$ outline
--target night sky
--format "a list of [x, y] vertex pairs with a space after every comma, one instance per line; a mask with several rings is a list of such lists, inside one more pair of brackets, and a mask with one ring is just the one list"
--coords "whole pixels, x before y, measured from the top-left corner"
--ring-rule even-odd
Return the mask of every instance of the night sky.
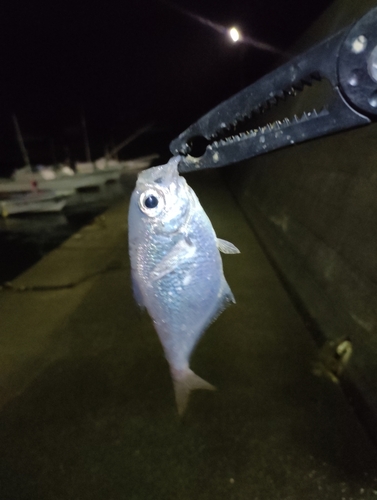
[[0, 108], [0, 175], [24, 163], [17, 145], [11, 114], [16, 115], [33, 164], [62, 161], [69, 155], [75, 160], [86, 160], [80, 116], [85, 115], [93, 159], [103, 155], [104, 149], [120, 142], [140, 127], [153, 123], [151, 131], [122, 153], [123, 157], [156, 151], [167, 154], [169, 141], [214, 106], [275, 67], [281, 60], [276, 53], [257, 49], [251, 44], [231, 44], [224, 30], [232, 25], [239, 27], [246, 36], [284, 51], [303, 33], [331, 2], [327, 0], [316, 0], [312, 3], [293, 0], [127, 0], [120, 2], [101, 2], [83, 3], [27, 1], [2, 1], [0, 28], [1, 89]]

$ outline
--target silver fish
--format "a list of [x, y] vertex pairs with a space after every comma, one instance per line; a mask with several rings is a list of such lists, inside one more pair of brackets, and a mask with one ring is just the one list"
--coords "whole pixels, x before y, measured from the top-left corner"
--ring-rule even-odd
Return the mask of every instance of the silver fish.
[[236, 301], [224, 277], [220, 250], [226, 253], [240, 253], [232, 243], [217, 238], [210, 221], [193, 190], [188, 186], [185, 179], [179, 175], [177, 166], [181, 157], [174, 157], [165, 165], [154, 167], [140, 173], [130, 201], [129, 214], [129, 248], [132, 279], [135, 298], [139, 305], [146, 308], [152, 318], [170, 368], [174, 386], [178, 413], [182, 414], [186, 408], [190, 392], [195, 389], [214, 389], [214, 387], [190, 370], [189, 361], [192, 351], [205, 330], [231, 302]]

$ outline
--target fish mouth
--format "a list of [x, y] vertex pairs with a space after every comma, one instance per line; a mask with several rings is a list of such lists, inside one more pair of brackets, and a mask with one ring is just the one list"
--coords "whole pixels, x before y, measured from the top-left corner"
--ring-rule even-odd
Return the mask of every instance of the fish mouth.
[[175, 156], [170, 159], [167, 164], [158, 166], [152, 167], [141, 172], [139, 174], [137, 182], [137, 186], [150, 185], [158, 184], [158, 186], [165, 187], [169, 186], [180, 178], [178, 171], [178, 165], [181, 158], [180, 156]]

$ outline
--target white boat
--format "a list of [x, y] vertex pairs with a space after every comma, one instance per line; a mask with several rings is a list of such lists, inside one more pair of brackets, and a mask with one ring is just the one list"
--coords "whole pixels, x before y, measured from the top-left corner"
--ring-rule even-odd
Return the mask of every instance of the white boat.
[[[31, 186], [37, 187], [39, 189], [51, 189], [57, 191], [69, 191], [73, 192], [82, 188], [99, 187], [110, 180], [119, 178], [119, 172], [105, 171], [107, 172], [94, 170], [92, 173], [79, 172], [75, 172], [69, 167], [64, 165], [57, 169], [47, 166], [40, 166], [35, 172], [29, 167], [24, 167], [15, 171], [12, 177], [13, 181], [18, 185]], [[4, 186], [0, 181], [0, 192]]]
[[[111, 180], [119, 178], [119, 171], [115, 174], [105, 175], [101, 172], [96, 172], [92, 174], [85, 174], [75, 173], [68, 167], [63, 167], [64, 171], [56, 171], [51, 167], [45, 167], [37, 172], [33, 172], [30, 167], [25, 167], [16, 171], [11, 178], [4, 178], [0, 179], [0, 193], [25, 193], [30, 192], [34, 189], [45, 190], [53, 190], [61, 195], [68, 195], [80, 190], [94, 188], [100, 189], [104, 185]], [[70, 170], [73, 174], [67, 174]]]
[[24, 213], [58, 212], [62, 210], [66, 204], [67, 200], [67, 196], [58, 195], [52, 191], [36, 191], [23, 194], [21, 194], [10, 196], [6, 199], [0, 200], [0, 212], [2, 217], [6, 217], [9, 215]]
[[[152, 155], [123, 162], [112, 159], [120, 150], [145, 132], [151, 128], [150, 124], [138, 130], [115, 148], [104, 157], [98, 159], [94, 162], [90, 161], [90, 150], [84, 114], [82, 120], [87, 161], [76, 163], [76, 171], [66, 165], [61, 165], [57, 168], [50, 166], [42, 166], [32, 169], [27, 151], [25, 147], [16, 116], [12, 116], [20, 149], [25, 163], [24, 167], [16, 170], [10, 178], [0, 178], [0, 194], [13, 193], [29, 193], [36, 190], [52, 190], [61, 195], [69, 195], [77, 193], [95, 191], [100, 192], [108, 184], [119, 181], [121, 174], [127, 172], [148, 167], [157, 155]], [[70, 202], [74, 202], [73, 196]]]
[[111, 158], [102, 157], [93, 162], [81, 162], [76, 164], [77, 173], [93, 174], [102, 172], [109, 179], [118, 179], [120, 173], [126, 173], [132, 171], [138, 171], [149, 167], [153, 160], [159, 157], [157, 153], [135, 158], [128, 160], [118, 160]]
[[124, 161], [120, 161], [111, 159], [100, 158], [94, 164], [89, 162], [77, 163], [77, 172], [75, 172], [69, 167], [64, 165], [57, 169], [49, 166], [41, 166], [35, 171], [29, 166], [18, 169], [14, 172], [11, 178], [0, 178], [0, 193], [26, 193], [31, 192], [36, 189], [41, 190], [53, 190], [59, 195], [68, 195], [88, 189], [99, 189], [110, 182], [114, 182], [118, 181], [121, 175], [125, 173], [135, 172], [147, 168], [158, 155], [152, 154], [150, 155]]
[[120, 162], [122, 165], [122, 173], [126, 173], [139, 172], [139, 171], [147, 168], [151, 165], [153, 161], [159, 158], [159, 154], [154, 153], [149, 155], [148, 155], [128, 160], [124, 160]]

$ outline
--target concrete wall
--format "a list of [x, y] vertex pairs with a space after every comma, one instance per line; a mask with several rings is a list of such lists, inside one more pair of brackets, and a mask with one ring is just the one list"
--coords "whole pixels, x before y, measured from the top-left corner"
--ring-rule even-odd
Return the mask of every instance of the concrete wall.
[[[370, 423], [377, 415], [377, 124], [277, 151], [228, 168], [225, 173], [232, 189], [265, 249], [300, 305], [316, 327], [317, 339], [321, 342], [346, 336], [351, 337], [354, 353], [344, 378], [352, 389], [357, 408]], [[377, 1], [342, 1], [334, 2], [322, 18], [315, 23], [307, 37], [297, 45], [301, 48], [308, 47], [344, 26], [377, 4]], [[370, 426], [377, 439], [377, 425]]]

